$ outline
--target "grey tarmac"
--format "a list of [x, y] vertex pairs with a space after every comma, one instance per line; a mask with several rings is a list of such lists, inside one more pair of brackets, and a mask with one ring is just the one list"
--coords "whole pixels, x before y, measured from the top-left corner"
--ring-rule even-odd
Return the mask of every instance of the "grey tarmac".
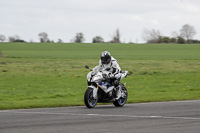
[[7, 110], [0, 110], [0, 133], [103, 133], [101, 132], [108, 133], [200, 133], [200, 100], [192, 100], [190, 101], [184, 101], [162, 102], [145, 103], [127, 104], [123, 107], [116, 107], [113, 105], [98, 105], [93, 109], [89, 109], [84, 106], [72, 107], [47, 108], [29, 109]]

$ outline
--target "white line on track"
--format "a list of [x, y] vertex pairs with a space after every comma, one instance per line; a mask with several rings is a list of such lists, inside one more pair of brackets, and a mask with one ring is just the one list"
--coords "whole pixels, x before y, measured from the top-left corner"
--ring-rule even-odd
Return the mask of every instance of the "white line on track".
[[0, 111], [0, 113], [12, 113], [27, 114], [37, 114], [52, 115], [64, 115], [79, 116], [95, 116], [100, 117], [98, 116], [103, 117], [120, 117], [135, 118], [145, 118], [160, 119], [175, 119], [190, 120], [200, 120], [200, 118], [188, 117], [179, 117], [163, 116], [142, 116], [126, 115], [117, 115], [101, 114], [80, 114], [76, 113], [78, 114], [74, 113], [61, 113], [45, 112], [27, 112], [21, 111], [23, 112], [17, 111], [11, 111], [13, 110], [9, 111], [8, 110], [6, 111]]
[[[200, 103], [200, 100], [187, 100], [183, 101], [172, 101], [158, 102], [154, 102], [140, 103], [134, 103], [134, 105], [139, 104], [157, 104], [170, 103]], [[128, 103], [127, 105], [129, 105]], [[130, 105], [132, 105], [131, 103]]]

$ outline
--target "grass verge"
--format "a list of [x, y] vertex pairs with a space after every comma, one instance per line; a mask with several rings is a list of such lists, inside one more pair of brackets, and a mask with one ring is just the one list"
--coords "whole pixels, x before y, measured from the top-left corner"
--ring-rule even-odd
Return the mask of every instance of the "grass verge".
[[[99, 55], [100, 51], [95, 51], [97, 46], [91, 48], [91, 44], [86, 44], [80, 47], [78, 51], [83, 53], [76, 54], [76, 47], [71, 44], [57, 46], [55, 43], [50, 49], [57, 49], [55, 50], [49, 50], [48, 44], [44, 44], [47, 48], [40, 48], [39, 43], [35, 46], [28, 44], [32, 47], [23, 46], [26, 44], [11, 44], [7, 46], [0, 44], [1, 51], [5, 56], [0, 58], [0, 109], [34, 108], [41, 107], [50, 107], [67, 106], [84, 105], [83, 98], [87, 86], [86, 81], [86, 76], [89, 71], [84, 68], [84, 64], [93, 67], [98, 64], [99, 57], [95, 55]], [[112, 49], [113, 45], [106, 45], [105, 51], [107, 49], [114, 53], [114, 57], [118, 59], [120, 65], [123, 70], [133, 71], [133, 75], [122, 80], [122, 82], [126, 82], [129, 95], [127, 103], [155, 102], [160, 101], [189, 100], [200, 99], [200, 65], [199, 61], [200, 57], [200, 53], [195, 52], [200, 50], [200, 46], [192, 45], [177, 45], [179, 46], [170, 45], [164, 50], [167, 46], [153, 45], [128, 45], [128, 49], [124, 49], [124, 44], [117, 44], [117, 47]], [[69, 56], [67, 52], [65, 59], [63, 50], [71, 51]], [[37, 54], [33, 54], [28, 52], [23, 53], [22, 51], [30, 51], [32, 50]], [[157, 52], [153, 54], [152, 50], [160, 50], [163, 52]], [[172, 50], [175, 50], [174, 55], [167, 52]], [[185, 51], [185, 47], [189, 47], [186, 55]], [[131, 53], [127, 53], [127, 51], [132, 51]], [[138, 55], [140, 52], [141, 56]]]

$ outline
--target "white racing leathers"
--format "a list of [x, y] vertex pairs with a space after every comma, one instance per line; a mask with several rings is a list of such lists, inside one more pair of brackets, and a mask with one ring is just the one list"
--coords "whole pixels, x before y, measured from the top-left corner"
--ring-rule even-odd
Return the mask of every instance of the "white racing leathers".
[[[102, 71], [106, 70], [110, 72], [110, 75], [109, 73], [108, 77], [114, 79], [112, 78], [117, 79], [120, 81], [121, 80], [121, 76], [122, 72], [121, 74], [121, 69], [119, 65], [117, 60], [115, 58], [111, 57], [111, 60], [109, 64], [102, 64], [100, 59], [99, 64], [99, 65], [94, 68], [93, 69], [93, 70]], [[117, 98], [115, 99], [119, 99], [121, 96], [121, 90], [119, 87], [119, 90], [117, 92]], [[95, 96], [98, 94], [94, 94]], [[97, 93], [96, 91], [95, 93]]]
[[111, 73], [110, 78], [112, 78], [119, 79], [121, 76], [121, 72], [120, 74], [121, 70], [121, 69], [116, 59], [112, 57], [111, 56], [111, 60], [109, 64], [102, 64], [100, 59], [99, 64], [99, 65], [92, 69], [94, 70], [103, 71], [103, 70], [107, 70]]

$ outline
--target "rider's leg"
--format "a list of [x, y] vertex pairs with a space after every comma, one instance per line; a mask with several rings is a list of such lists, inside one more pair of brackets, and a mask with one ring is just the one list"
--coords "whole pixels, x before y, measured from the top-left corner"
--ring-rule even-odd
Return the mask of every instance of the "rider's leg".
[[116, 100], [117, 100], [121, 97], [122, 93], [121, 92], [121, 88], [119, 84], [120, 83], [120, 79], [115, 79], [113, 83], [116, 89]]

